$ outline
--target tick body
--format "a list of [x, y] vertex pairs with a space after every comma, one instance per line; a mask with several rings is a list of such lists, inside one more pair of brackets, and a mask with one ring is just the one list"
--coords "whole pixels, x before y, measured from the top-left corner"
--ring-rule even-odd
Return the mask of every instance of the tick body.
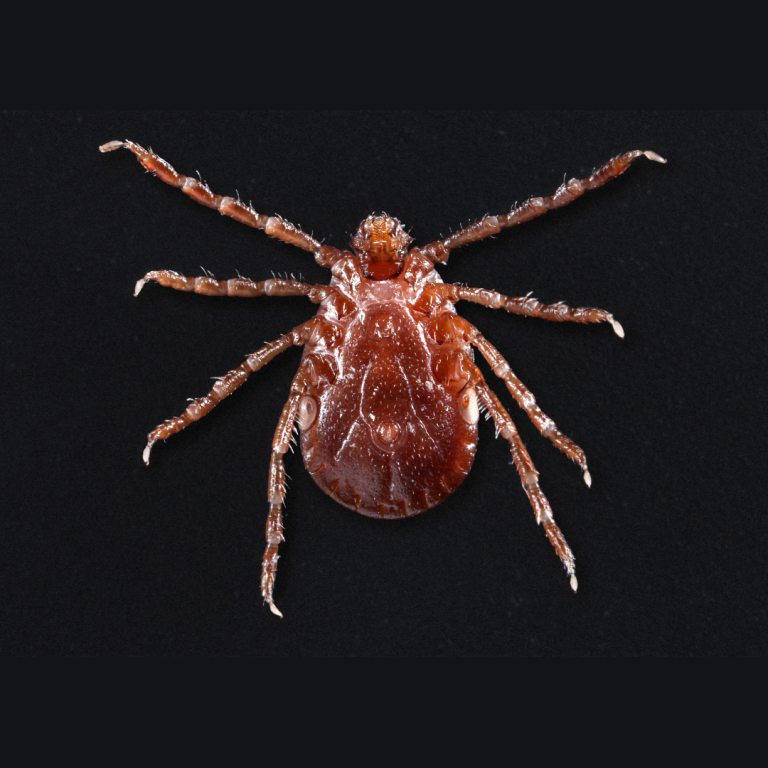
[[323, 245], [281, 218], [263, 215], [236, 199], [216, 195], [200, 181], [177, 173], [167, 162], [131, 141], [112, 141], [100, 147], [102, 153], [123, 147], [133, 152], [144, 167], [199, 202], [237, 220], [312, 253], [319, 264], [330, 268], [333, 276], [328, 286], [276, 279], [257, 282], [242, 277], [219, 282], [210, 276], [189, 278], [172, 271], [151, 271], [136, 284], [136, 296], [149, 280], [179, 290], [214, 296], [245, 297], [303, 295], [320, 306], [315, 317], [248, 356], [246, 361], [219, 379], [208, 394], [193, 401], [180, 416], [170, 419], [151, 432], [143, 456], [148, 465], [152, 446], [200, 419], [275, 356], [291, 346], [304, 346], [303, 356], [273, 438], [267, 490], [268, 511], [261, 591], [272, 612], [282, 617], [273, 600], [279, 546], [283, 539], [283, 507], [285, 499], [284, 455], [298, 428], [304, 464], [319, 487], [343, 506], [368, 516], [387, 519], [408, 517], [431, 509], [450, 495], [464, 481], [477, 450], [477, 425], [481, 411], [494, 420], [497, 433], [509, 443], [515, 467], [536, 516], [569, 574], [572, 590], [577, 591], [574, 557], [556, 523], [530, 457], [511, 418], [474, 363], [474, 349], [481, 354], [543, 436], [579, 465], [587, 486], [592, 485], [584, 452], [559, 430], [494, 346], [454, 310], [461, 299], [510, 312], [557, 321], [609, 323], [620, 338], [624, 330], [609, 312], [594, 308], [571, 308], [562, 303], [547, 306], [530, 297], [507, 297], [493, 291], [443, 283], [434, 265], [446, 262], [451, 251], [561, 207], [624, 172], [637, 156], [667, 162], [652, 151], [632, 151], [611, 160], [585, 179], [567, 181], [552, 196], [532, 198], [503, 215], [486, 217], [443, 240], [416, 248], [398, 220], [385, 214], [368, 216], [361, 224], [347, 251]]
[[[469, 351], [466, 344], [436, 337], [430, 316], [417, 310], [424, 286], [410, 284], [400, 276], [377, 282], [360, 275], [360, 284], [349, 293], [357, 296], [356, 309], [339, 319], [321, 307], [319, 315], [336, 324], [341, 343], [330, 351], [322, 338], [305, 346], [304, 360], [314, 367], [314, 360], [335, 373], [333, 381], [319, 379], [306, 390], [319, 406], [316, 420], [301, 433], [301, 447], [305, 465], [317, 484], [338, 502], [365, 515], [384, 518], [406, 517], [425, 511], [449, 496], [461, 483], [471, 467], [477, 444], [477, 408], [470, 414], [456, 401], [468, 380], [459, 369]], [[457, 370], [435, 370], [438, 359], [453, 354], [457, 359]], [[352, 287], [339, 283], [337, 289], [346, 290]]]

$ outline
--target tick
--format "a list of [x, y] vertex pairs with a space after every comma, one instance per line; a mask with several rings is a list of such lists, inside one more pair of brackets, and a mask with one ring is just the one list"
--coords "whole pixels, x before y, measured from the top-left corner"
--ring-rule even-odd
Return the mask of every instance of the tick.
[[148, 465], [152, 446], [199, 420], [278, 354], [295, 345], [305, 349], [273, 438], [267, 490], [268, 511], [261, 583], [262, 595], [273, 613], [282, 617], [273, 600], [279, 545], [284, 539], [282, 513], [285, 496], [284, 456], [298, 426], [303, 463], [318, 486], [341, 505], [373, 518], [394, 519], [413, 516], [436, 506], [459, 487], [470, 470], [476, 452], [479, 414], [485, 410], [511, 448], [512, 458], [535, 515], [569, 574], [572, 590], [577, 591], [574, 556], [553, 517], [551, 507], [539, 484], [538, 473], [509, 415], [474, 363], [473, 348], [477, 349], [544, 437], [580, 466], [586, 486], [592, 485], [584, 452], [557, 428], [496, 348], [454, 310], [461, 299], [508, 312], [562, 322], [609, 323], [620, 338], [625, 331], [609, 312], [594, 308], [570, 308], [561, 302], [548, 306], [530, 297], [508, 297], [493, 291], [443, 283], [434, 265], [447, 262], [451, 250], [493, 235], [565, 205], [623, 173], [639, 155], [663, 164], [667, 161], [652, 151], [632, 151], [610, 160], [587, 178], [563, 183], [552, 196], [532, 198], [504, 215], [488, 216], [442, 240], [414, 248], [400, 221], [385, 214], [371, 215], [361, 223], [347, 251], [322, 244], [280, 217], [263, 215], [235, 198], [214, 194], [203, 182], [177, 173], [166, 161], [130, 141], [111, 141], [99, 147], [103, 153], [123, 147], [133, 152], [145, 169], [202, 204], [247, 225], [312, 253], [319, 264], [331, 269], [330, 285], [311, 285], [288, 279], [252, 280], [240, 277], [219, 282], [209, 275], [189, 278], [170, 270], [151, 271], [136, 283], [135, 296], [149, 280], [177, 290], [213, 296], [305, 296], [320, 307], [315, 317], [259, 349], [219, 380], [208, 394], [192, 401], [183, 413], [150, 431], [142, 459]]

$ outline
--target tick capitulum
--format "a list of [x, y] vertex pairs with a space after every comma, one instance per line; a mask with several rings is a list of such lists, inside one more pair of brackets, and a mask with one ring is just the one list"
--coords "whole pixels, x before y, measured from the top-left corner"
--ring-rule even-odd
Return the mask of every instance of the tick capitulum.
[[605, 310], [542, 304], [532, 297], [507, 297], [492, 291], [443, 283], [434, 266], [446, 262], [451, 250], [487, 237], [565, 205], [623, 173], [639, 155], [663, 164], [665, 160], [652, 151], [633, 151], [612, 159], [584, 180], [571, 179], [550, 196], [532, 198], [504, 215], [488, 216], [442, 240], [409, 250], [411, 239], [397, 219], [384, 214], [370, 216], [361, 223], [348, 252], [322, 244], [281, 218], [263, 215], [238, 200], [214, 194], [203, 182], [177, 173], [167, 162], [131, 141], [112, 141], [99, 148], [104, 153], [125, 146], [148, 171], [210, 208], [312, 253], [318, 263], [332, 270], [330, 285], [309, 285], [293, 280], [274, 279], [257, 282], [240, 277], [220, 282], [207, 275], [190, 279], [170, 270], [151, 271], [136, 283], [135, 296], [149, 280], [179, 290], [214, 296], [305, 296], [320, 307], [315, 317], [246, 357], [246, 361], [219, 379], [208, 394], [191, 402], [183, 413], [152, 430], [142, 457], [148, 465], [152, 446], [200, 419], [278, 354], [292, 346], [304, 346], [302, 361], [294, 378], [273, 439], [267, 491], [268, 511], [261, 591], [272, 612], [282, 617], [273, 600], [279, 545], [283, 540], [282, 508], [285, 496], [284, 456], [297, 426], [304, 464], [317, 484], [340, 504], [368, 516], [387, 519], [409, 517], [436, 506], [458, 488], [471, 468], [477, 445], [477, 425], [481, 410], [486, 410], [510, 447], [514, 463], [535, 515], [568, 572], [572, 589], [577, 590], [574, 556], [554, 520], [550, 504], [540, 488], [538, 474], [512, 420], [473, 362], [472, 346], [480, 352], [539, 431], [581, 468], [586, 485], [592, 485], [584, 452], [555, 426], [494, 346], [471, 324], [457, 315], [454, 306], [460, 299], [548, 320], [587, 323], [608, 322], [619, 337], [625, 336], [621, 325]]

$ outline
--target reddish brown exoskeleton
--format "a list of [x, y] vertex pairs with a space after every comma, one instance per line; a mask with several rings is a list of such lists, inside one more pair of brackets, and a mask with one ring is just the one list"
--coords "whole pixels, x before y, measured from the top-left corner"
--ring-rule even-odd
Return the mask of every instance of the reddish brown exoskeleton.
[[473, 362], [472, 346], [476, 347], [541, 433], [581, 467], [587, 487], [592, 484], [584, 452], [556, 427], [496, 349], [475, 327], [455, 313], [455, 302], [466, 300], [515, 313], [557, 321], [608, 322], [619, 337], [625, 336], [620, 324], [605, 310], [542, 304], [530, 297], [510, 298], [492, 291], [442, 283], [434, 264], [446, 262], [452, 249], [477, 241], [564, 205], [624, 172], [639, 155], [664, 164], [665, 160], [652, 151], [632, 151], [611, 160], [587, 178], [564, 183], [552, 196], [532, 198], [506, 215], [486, 217], [443, 240], [409, 250], [411, 239], [398, 220], [385, 214], [368, 216], [351, 241], [352, 252], [325, 246], [281, 218], [264, 216], [234, 198], [215, 195], [203, 182], [179, 174], [165, 161], [131, 141], [113, 141], [99, 147], [103, 153], [123, 146], [133, 152], [146, 169], [199, 202], [256, 229], [313, 253], [317, 262], [333, 271], [330, 285], [310, 285], [291, 280], [274, 279], [256, 282], [241, 277], [220, 282], [207, 275], [191, 279], [172, 271], [151, 271], [136, 283], [135, 296], [149, 280], [179, 290], [209, 295], [242, 297], [303, 295], [320, 306], [315, 317], [248, 356], [245, 362], [217, 381], [210, 393], [191, 402], [183, 414], [164, 423], [150, 433], [143, 457], [148, 465], [151, 446], [197, 421], [276, 355], [290, 347], [303, 344], [305, 350], [273, 439], [267, 494], [269, 506], [261, 587], [272, 612], [281, 616], [273, 600], [279, 545], [283, 538], [282, 508], [285, 495], [284, 457], [297, 424], [305, 466], [317, 484], [340, 504], [368, 516], [389, 519], [413, 516], [436, 506], [458, 488], [471, 468], [476, 451], [480, 411], [486, 410], [511, 447], [512, 457], [535, 514], [567, 570], [573, 590], [577, 590], [574, 559], [540, 487], [537, 472], [513, 422]]

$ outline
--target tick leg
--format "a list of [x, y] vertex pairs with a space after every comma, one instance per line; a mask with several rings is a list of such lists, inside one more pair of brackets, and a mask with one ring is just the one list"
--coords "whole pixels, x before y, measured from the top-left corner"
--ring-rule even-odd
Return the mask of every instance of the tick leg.
[[546, 319], [559, 322], [567, 321], [581, 323], [609, 322], [618, 336], [624, 338], [624, 330], [609, 312], [595, 308], [570, 308], [562, 302], [550, 305], [542, 304], [536, 299], [529, 296], [523, 297], [509, 297], [484, 289], [467, 287], [451, 284], [435, 284], [431, 289], [443, 298], [455, 303], [460, 300], [466, 300], [492, 308], [502, 308], [511, 313]]
[[552, 443], [579, 465], [583, 472], [583, 477], [587, 487], [591, 486], [592, 479], [587, 467], [586, 457], [582, 449], [566, 436], [560, 432], [553, 420], [541, 411], [533, 395], [511, 370], [506, 360], [492, 344], [470, 323], [463, 318], [454, 315], [453, 319], [454, 327], [463, 335], [464, 339], [474, 345], [485, 358], [497, 376], [504, 380], [506, 387], [543, 436], [547, 437]]
[[208, 276], [189, 278], [170, 270], [150, 271], [141, 280], [137, 281], [134, 296], [138, 296], [147, 281], [154, 281], [163, 286], [182, 291], [212, 296], [254, 297], [261, 296], [308, 296], [313, 303], [320, 303], [332, 290], [329, 286], [305, 284], [294, 280], [273, 279], [257, 282], [241, 277], [220, 281]]
[[267, 544], [264, 554], [262, 564], [261, 591], [272, 612], [282, 618], [282, 614], [274, 604], [273, 594], [279, 556], [278, 551], [279, 544], [284, 541], [282, 517], [282, 508], [285, 497], [285, 472], [283, 458], [293, 440], [293, 434], [299, 402], [309, 383], [311, 374], [310, 367], [304, 362], [292, 382], [290, 397], [283, 408], [273, 440], [268, 483], [268, 501], [270, 505], [266, 527], [266, 540]]
[[635, 150], [611, 159], [588, 177], [580, 180], [574, 178], [560, 186], [553, 195], [545, 197], [533, 197], [521, 205], [513, 208], [509, 214], [486, 217], [458, 231], [442, 242], [438, 241], [418, 249], [434, 262], [442, 262], [447, 261], [450, 250], [485, 238], [498, 233], [502, 230], [533, 219], [551, 210], [565, 206], [582, 195], [585, 191], [596, 189], [626, 171], [633, 161], [642, 155], [655, 162], [666, 163], [666, 160], [654, 152]]
[[270, 505], [266, 527], [266, 537], [267, 545], [264, 553], [262, 565], [261, 590], [264, 598], [268, 603], [272, 612], [282, 618], [282, 614], [274, 604], [273, 593], [276, 576], [279, 544], [283, 541], [282, 507], [285, 495], [285, 473], [283, 456], [288, 450], [301, 393], [292, 392], [282, 411], [272, 444], [272, 452], [269, 469], [268, 500]]
[[325, 266], [330, 266], [345, 253], [332, 247], [322, 245], [300, 229], [276, 216], [271, 217], [256, 212], [251, 206], [233, 198], [214, 194], [206, 184], [197, 179], [180, 174], [168, 163], [150, 150], [145, 149], [132, 141], [110, 141], [99, 148], [102, 153], [125, 147], [132, 152], [147, 171], [151, 172], [166, 183], [177, 188], [198, 202], [251, 227], [264, 230], [267, 234], [313, 253], [317, 261]]
[[159, 439], [165, 439], [182, 430], [208, 413], [220, 402], [243, 384], [250, 374], [258, 370], [273, 359], [277, 355], [290, 347], [303, 345], [311, 336], [317, 322], [314, 318], [276, 340], [268, 343], [254, 353], [248, 356], [245, 362], [219, 379], [208, 394], [192, 401], [185, 411], [179, 416], [168, 420], [149, 433], [147, 445], [143, 453], [143, 461], [148, 465], [152, 446]]
[[475, 385], [476, 392], [492, 417], [498, 431], [510, 444], [512, 456], [524, 488], [535, 514], [537, 524], [543, 525], [546, 534], [570, 576], [570, 584], [574, 592], [577, 592], [578, 584], [575, 573], [575, 558], [562, 533], [554, 520], [551, 507], [538, 482], [538, 473], [510, 417], [497, 398], [484, 381]]

